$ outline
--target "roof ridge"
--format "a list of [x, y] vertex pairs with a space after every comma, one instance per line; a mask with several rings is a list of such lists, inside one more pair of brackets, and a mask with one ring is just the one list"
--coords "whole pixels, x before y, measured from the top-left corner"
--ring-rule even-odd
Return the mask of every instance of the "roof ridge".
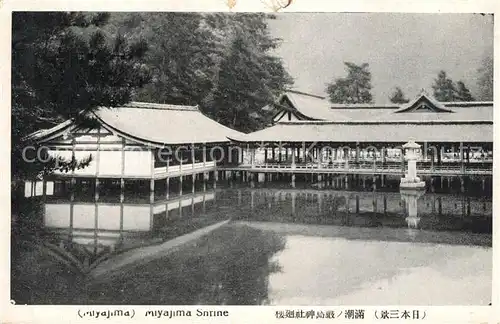
[[169, 104], [157, 103], [143, 102], [133, 101], [131, 102], [126, 104], [122, 106], [115, 108], [135, 108], [148, 109], [171, 110], [196, 111], [200, 111], [198, 105], [193, 106], [187, 105], [181, 105]]
[[485, 120], [338, 120], [334, 121], [328, 120], [302, 120], [300, 121], [281, 121], [276, 123], [276, 125], [328, 125], [332, 124], [359, 125], [365, 125], [388, 124], [493, 124], [493, 121]]
[[332, 104], [330, 105], [330, 109], [342, 109], [346, 108], [359, 109], [399, 109], [401, 106], [397, 104], [387, 104], [365, 103], [357, 103], [347, 104], [335, 103], [337, 104]]
[[312, 97], [319, 99], [326, 99], [326, 97], [314, 94], [304, 92], [296, 90], [290, 90], [292, 89], [285, 91], [288, 92], [298, 94], [304, 95]]

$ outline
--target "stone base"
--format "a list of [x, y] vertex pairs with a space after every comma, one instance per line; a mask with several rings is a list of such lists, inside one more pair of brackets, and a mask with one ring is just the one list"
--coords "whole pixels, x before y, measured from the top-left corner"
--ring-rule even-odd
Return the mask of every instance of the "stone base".
[[400, 185], [400, 189], [425, 189], [425, 187], [426, 183], [423, 181], [419, 181], [421, 182], [401, 182]]

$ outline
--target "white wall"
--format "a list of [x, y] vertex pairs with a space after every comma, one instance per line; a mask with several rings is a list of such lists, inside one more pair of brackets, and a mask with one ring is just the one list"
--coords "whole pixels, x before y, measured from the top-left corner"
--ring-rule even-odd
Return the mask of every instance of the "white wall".
[[[147, 231], [151, 230], [151, 217], [149, 205], [140, 205], [134, 206], [128, 205], [124, 205], [123, 218], [123, 230], [128, 231]], [[70, 204], [45, 204], [44, 225], [49, 228], [70, 228]], [[80, 229], [96, 229], [96, 216], [94, 204], [89, 204], [75, 203], [73, 207], [73, 227], [75, 230]], [[120, 230], [120, 205], [98, 205], [97, 214], [98, 212], [97, 224], [97, 228], [103, 230]]]
[[124, 171], [125, 175], [151, 175], [151, 162], [153, 155], [151, 151], [125, 151], [125, 169]]
[[[99, 151], [99, 157], [97, 158], [97, 151], [75, 151], [75, 156], [77, 160], [82, 160], [89, 157], [91, 154], [92, 160], [88, 166], [82, 169], [75, 170], [75, 175], [95, 176], [97, 171], [97, 159], [99, 160], [99, 175], [104, 176], [108, 175], [113, 176], [117, 176], [121, 175], [122, 161], [122, 157], [121, 146], [115, 151]], [[125, 161], [124, 174], [130, 176], [134, 175], [139, 176], [149, 176], [151, 173], [151, 167], [152, 151], [138, 150], [136, 151], [125, 151]], [[59, 156], [69, 161], [71, 159], [72, 151], [58, 151], [50, 150], [49, 153], [52, 156]], [[58, 171], [54, 173], [64, 174], [66, 173]]]

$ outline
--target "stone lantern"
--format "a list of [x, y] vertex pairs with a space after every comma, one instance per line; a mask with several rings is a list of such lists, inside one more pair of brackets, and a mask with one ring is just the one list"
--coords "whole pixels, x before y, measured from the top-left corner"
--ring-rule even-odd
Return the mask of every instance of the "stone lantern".
[[420, 180], [420, 179], [417, 175], [417, 169], [416, 165], [417, 161], [420, 157], [420, 145], [416, 143], [412, 140], [403, 145], [404, 157], [408, 164], [407, 172], [400, 182], [400, 189], [425, 189], [425, 182]]

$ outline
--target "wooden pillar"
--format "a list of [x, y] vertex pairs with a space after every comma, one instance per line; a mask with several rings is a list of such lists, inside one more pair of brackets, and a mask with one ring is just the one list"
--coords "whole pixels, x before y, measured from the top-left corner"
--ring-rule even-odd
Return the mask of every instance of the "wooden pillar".
[[278, 154], [280, 164], [282, 161], [282, 143], [280, 142], [278, 147], [279, 151]]
[[288, 161], [288, 147], [286, 147], [285, 150], [285, 160]]
[[[431, 149], [431, 160], [430, 158], [431, 164], [431, 171], [435, 170], [434, 169], [435, 152], [435, 150], [433, 149]], [[434, 148], [434, 146], [431, 147]]]
[[194, 195], [195, 190], [195, 186], [196, 174], [193, 173], [191, 179], [192, 177], [192, 190], [191, 190]]
[[463, 142], [460, 142], [459, 147], [460, 160], [461, 172], [464, 172], [465, 168], [464, 161], [464, 149]]
[[183, 217], [182, 216], [182, 200], [180, 196], [179, 199], [178, 206], [179, 218]]
[[180, 155], [179, 164], [179, 169], [181, 176], [182, 174], [182, 170], [183, 156], [183, 152], [180, 150], [179, 150], [177, 155], [181, 154]]
[[125, 169], [125, 147], [126, 143], [124, 138], [122, 138], [121, 153], [121, 167], [120, 186], [120, 201], [122, 202], [124, 201], [125, 187], [124, 177]]
[[275, 151], [276, 147], [274, 146], [274, 142], [272, 145], [272, 160], [274, 164], [276, 162], [275, 155]]
[[170, 179], [167, 175], [166, 182], [166, 194], [165, 198], [168, 199], [169, 199], [170, 183]]
[[[72, 166], [71, 173], [71, 190], [72, 202], [74, 199], [75, 190], [76, 184], [75, 171], [76, 155], [75, 157], [76, 140], [74, 136], [73, 135], [72, 142], [72, 157], [71, 162]], [[35, 184], [36, 184], [36, 179], [32, 182]], [[32, 196], [34, 196], [35, 192], [34, 193], [33, 191]]]
[[356, 150], [355, 154], [356, 152], [355, 161], [357, 163], [359, 163], [360, 147], [360, 143], [358, 142], [356, 142]]
[[470, 163], [470, 157], [471, 147], [469, 143], [467, 146], [467, 150], [466, 161], [468, 167]]
[[192, 168], [194, 171], [195, 163], [195, 147], [193, 143], [191, 146], [191, 156]]
[[45, 176], [44, 174], [42, 181], [43, 181], [42, 184], [42, 200], [45, 204], [46, 201], [47, 193], [46, 194], [47, 188], [47, 181]]
[[349, 169], [349, 154], [350, 156], [349, 148], [345, 148], [344, 151], [345, 167], [346, 170]]
[[404, 164], [405, 160], [404, 157], [405, 153], [403, 148], [401, 148], [401, 170], [404, 175], [405, 171], [405, 162]]
[[254, 168], [255, 166], [255, 158], [256, 158], [255, 154], [256, 152], [255, 147], [252, 147], [251, 150], [251, 167]]
[[72, 167], [72, 173], [71, 171], [72, 176], [70, 182], [71, 180], [70, 201], [70, 222], [69, 237], [70, 245], [72, 242], [73, 227], [74, 221], [74, 210], [75, 190], [76, 180], [74, 174], [75, 176], [75, 169], [73, 164], [76, 159], [75, 155], [75, 151], [76, 141], [74, 136], [73, 135], [72, 142], [72, 161], [71, 159]]
[[291, 157], [292, 161], [291, 163], [291, 167], [294, 168], [296, 167], [295, 156], [295, 151], [293, 146], [292, 148], [292, 152]]
[[[99, 179], [100, 159], [100, 142], [101, 144], [100, 128], [98, 128], [97, 133], [97, 142], [95, 158], [96, 168], [95, 178], [94, 189], [94, 200], [97, 201], [99, 200]], [[123, 155], [124, 147], [125, 140], [123, 138], [122, 140], [122, 154]], [[122, 160], [125, 158], [122, 156]]]
[[151, 153], [150, 169], [151, 169], [150, 188], [150, 203], [153, 203], [154, 201], [155, 182], [154, 171], [155, 167], [154, 169], [155, 157], [154, 150], [152, 150]]
[[203, 143], [202, 154], [202, 158], [203, 166], [205, 169], [206, 165], [206, 143]]
[[438, 150], [437, 155], [437, 162], [438, 166], [441, 166], [442, 162], [442, 157], [443, 149], [444, 147], [442, 145], [438, 144], [436, 145]]
[[267, 146], [264, 150], [264, 158], [265, 162], [263, 163], [268, 163], [268, 149]]

